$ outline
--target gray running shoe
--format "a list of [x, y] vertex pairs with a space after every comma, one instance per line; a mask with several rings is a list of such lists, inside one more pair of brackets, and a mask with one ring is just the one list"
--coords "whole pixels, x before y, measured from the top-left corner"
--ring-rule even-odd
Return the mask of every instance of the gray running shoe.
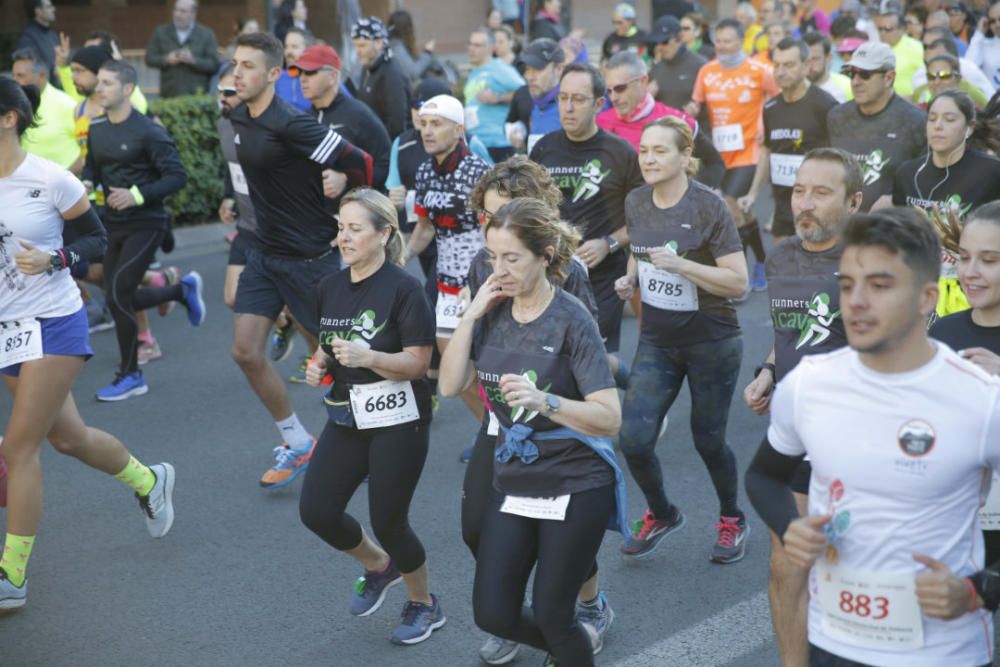
[[597, 655], [602, 650], [606, 634], [614, 622], [615, 614], [606, 599], [603, 590], [598, 597], [597, 603], [592, 605], [585, 605], [578, 602], [576, 608], [577, 619], [585, 628], [591, 640], [594, 654]]
[[520, 645], [516, 642], [490, 635], [479, 651], [480, 658], [485, 664], [492, 665], [502, 665], [513, 661], [517, 656]]
[[15, 586], [8, 578], [6, 572], [0, 567], [0, 612], [6, 612], [18, 609], [26, 605], [27, 587], [27, 582], [26, 578], [21, 587]]

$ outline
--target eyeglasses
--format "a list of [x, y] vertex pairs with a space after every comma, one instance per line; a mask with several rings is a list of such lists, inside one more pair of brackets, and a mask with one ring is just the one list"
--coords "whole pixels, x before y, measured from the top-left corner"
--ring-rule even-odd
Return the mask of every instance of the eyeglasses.
[[935, 74], [936, 73], [927, 72], [928, 80], [933, 80], [935, 79], [944, 81], [949, 80], [953, 78], [957, 79], [961, 77], [959, 73], [946, 70], [943, 70]]
[[589, 96], [561, 94], [561, 92], [557, 97], [559, 104], [565, 105], [571, 102], [575, 106], [582, 106], [594, 100], [596, 98]]
[[484, 208], [477, 211], [478, 220], [481, 225], [485, 225], [489, 223], [493, 217], [494, 213]]
[[609, 95], [614, 94], [623, 94], [631, 84], [642, 79], [641, 75], [640, 77], [636, 77], [624, 83], [613, 86], [607, 88], [607, 92]]
[[694, 26], [681, 24], [680, 30], [683, 31], [690, 31], [694, 30]]
[[224, 97], [233, 97], [237, 95], [237, 91], [233, 88], [224, 88], [220, 86], [217, 89], [218, 93]]
[[873, 76], [877, 74], [883, 75], [887, 72], [884, 70], [874, 70], [870, 71], [850, 68], [846, 68], [841, 72], [850, 79], [852, 79], [857, 76], [864, 81], [868, 81]]

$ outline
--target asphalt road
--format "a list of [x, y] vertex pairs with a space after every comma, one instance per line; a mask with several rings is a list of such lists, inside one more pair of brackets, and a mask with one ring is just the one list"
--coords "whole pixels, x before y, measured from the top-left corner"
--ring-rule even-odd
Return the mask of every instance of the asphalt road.
[[[464, 467], [457, 459], [459, 451], [470, 444], [477, 425], [458, 400], [445, 400], [433, 423], [431, 452], [413, 503], [411, 522], [427, 548], [432, 584], [448, 617], [448, 624], [424, 644], [400, 649], [387, 641], [405, 599], [402, 586], [393, 590], [383, 609], [370, 618], [352, 618], [347, 609], [351, 586], [361, 569], [350, 558], [329, 548], [300, 524], [297, 512], [298, 483], [286, 492], [268, 493], [257, 487], [278, 434], [229, 355], [233, 319], [221, 302], [226, 248], [216, 227], [182, 235], [170, 263], [200, 271], [205, 279], [208, 319], [200, 329], [190, 329], [182, 309], [152, 323], [165, 357], [145, 367], [150, 393], [121, 403], [97, 404], [93, 393], [112, 379], [117, 354], [112, 331], [92, 337], [96, 354], [77, 381], [74, 394], [87, 423], [118, 435], [143, 462], [171, 461], [177, 469], [175, 526], [163, 540], [150, 540], [131, 492], [114, 480], [44, 448], [45, 515], [31, 563], [29, 604], [19, 613], [0, 618], [0, 663], [3, 667], [157, 665], [328, 665], [427, 666], [478, 665], [477, 650], [485, 637], [472, 621], [471, 592], [474, 564], [460, 537], [459, 505]], [[598, 662], [603, 665], [765, 666], [778, 664], [765, 600], [768, 546], [766, 530], [742, 498], [753, 528], [745, 561], [724, 567], [708, 562], [719, 509], [706, 472], [693, 447], [688, 425], [689, 399], [685, 391], [672, 410], [669, 429], [658, 445], [670, 496], [688, 514], [689, 524], [648, 559], [629, 563], [617, 556], [621, 537], [608, 532], [599, 560], [602, 584], [618, 617]], [[740, 389], [771, 346], [765, 294], [755, 294], [738, 310], [746, 342]], [[766, 419], [754, 416], [735, 398], [728, 433], [743, 471], [766, 428]], [[292, 401], [303, 421], [318, 433], [326, 419], [318, 391], [305, 386], [288, 386]], [[623, 349], [631, 355], [637, 338], [634, 319], [625, 321]], [[349, 508], [363, 523], [368, 517], [364, 486]], [[644, 508], [638, 489], [630, 484], [630, 516], [638, 516]], [[525, 649], [514, 665], [541, 664], [542, 653]], [[11, 407], [6, 392], [0, 398], [0, 427]], [[280, 365], [284, 375], [293, 372], [297, 355]]]

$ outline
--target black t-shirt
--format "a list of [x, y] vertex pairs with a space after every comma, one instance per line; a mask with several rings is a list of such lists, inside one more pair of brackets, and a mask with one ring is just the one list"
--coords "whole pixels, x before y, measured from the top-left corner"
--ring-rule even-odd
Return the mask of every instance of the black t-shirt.
[[978, 151], [967, 150], [960, 160], [946, 169], [939, 168], [926, 156], [903, 163], [896, 171], [893, 193], [893, 204], [899, 206], [913, 206], [929, 210], [942, 205], [962, 217], [979, 206], [1000, 198], [1000, 160]]
[[[552, 132], [539, 139], [531, 152], [531, 159], [547, 168], [563, 195], [560, 211], [562, 216], [581, 231], [584, 241], [601, 238], [618, 230], [624, 225], [624, 205], [627, 194], [643, 184], [636, 151], [624, 140], [599, 128], [594, 136], [582, 142], [571, 141], [563, 130]], [[621, 276], [627, 260], [626, 252], [610, 254], [600, 265], [591, 269], [591, 279]]]
[[506, 119], [507, 123], [523, 122], [528, 130], [530, 131], [532, 109], [534, 104], [527, 84], [520, 88], [516, 90], [511, 100], [508, 115]]
[[[739, 234], [728, 207], [719, 195], [696, 181], [689, 181], [688, 189], [678, 203], [668, 209], [659, 209], [653, 204], [653, 186], [645, 185], [631, 193], [626, 200], [626, 216], [631, 250], [639, 266], [640, 291], [643, 297], [643, 312], [640, 337], [642, 341], [663, 348], [694, 344], [730, 338], [741, 333], [736, 313], [730, 300], [701, 289], [685, 278], [667, 279], [667, 272], [656, 272], [648, 258], [649, 249], [670, 245], [681, 256], [700, 264], [716, 266], [716, 259], [743, 250]], [[684, 308], [696, 307], [692, 310], [669, 309], [654, 305], [668, 296]]]
[[843, 249], [838, 245], [824, 252], [810, 252], [804, 249], [800, 238], [794, 237], [784, 240], [768, 253], [765, 264], [771, 315], [774, 331], [775, 365], [775, 380], [780, 381], [805, 356], [833, 351], [847, 344], [839, 301], [839, 283], [837, 274]]
[[936, 321], [929, 329], [930, 336], [944, 343], [956, 351], [976, 347], [980, 347], [1000, 355], [1000, 327], [986, 327], [976, 324], [972, 319], [972, 310], [967, 310], [949, 315]]
[[[583, 400], [586, 395], [615, 386], [597, 324], [579, 300], [557, 287], [552, 302], [533, 322], [521, 324], [512, 316], [512, 302], [505, 301], [485, 315], [476, 325], [471, 354], [481, 386], [502, 427], [511, 428], [515, 423], [525, 424], [537, 431], [553, 430], [561, 427], [540, 414], [507, 407], [499, 386], [500, 376], [510, 373], [528, 377], [543, 391], [570, 400]], [[614, 483], [613, 471], [591, 448], [577, 440], [546, 440], [538, 443], [540, 457], [530, 465], [513, 456], [507, 463], [494, 462], [495, 486], [501, 492], [517, 496], [548, 497], [580, 492]], [[502, 430], [496, 444], [502, 445], [504, 436]]]
[[[331, 356], [330, 369], [335, 380], [329, 398], [338, 402], [349, 401], [350, 386], [380, 382], [387, 379], [367, 368], [350, 368], [339, 365], [332, 357], [331, 341], [338, 338], [367, 344], [371, 349], [389, 354], [401, 352], [405, 347], [433, 345], [436, 337], [435, 318], [419, 281], [401, 268], [387, 261], [374, 274], [358, 282], [352, 282], [349, 268], [328, 276], [319, 283], [319, 342], [326, 353]], [[432, 413], [430, 389], [426, 379], [411, 381], [422, 424], [429, 421]]]
[[830, 94], [815, 85], [810, 85], [805, 95], [798, 101], [789, 104], [780, 94], [766, 103], [763, 112], [765, 135], [764, 143], [771, 153], [770, 170], [774, 201], [774, 220], [788, 222], [793, 221], [790, 201], [796, 171], [801, 157], [814, 148], [830, 146], [826, 120], [829, 110], [839, 104]]
[[855, 101], [846, 102], [831, 109], [826, 119], [831, 145], [853, 154], [860, 160], [864, 178], [864, 195], [862, 210], [867, 211], [880, 196], [892, 194], [895, 172], [905, 161], [924, 155], [926, 151], [926, 112], [894, 94], [885, 109], [871, 116], [862, 115]]
[[[699, 54], [692, 52], [682, 45], [673, 58], [661, 60], [652, 65], [649, 74], [650, 79], [656, 82], [657, 88], [656, 100], [676, 109], [683, 109], [691, 100], [698, 73], [707, 60]], [[710, 121], [706, 105], [701, 105], [697, 120], [701, 131], [710, 136], [711, 132]]]
[[637, 29], [633, 34], [623, 37], [614, 32], [608, 35], [604, 41], [602, 47], [602, 55], [604, 60], [608, 60], [614, 55], [622, 51], [630, 50], [641, 56], [645, 53], [647, 44], [646, 41], [647, 35], [645, 31]]
[[318, 123], [308, 115], [276, 96], [260, 117], [252, 118], [246, 104], [238, 105], [230, 114], [239, 163], [256, 213], [261, 244], [265, 251], [278, 256], [294, 258], [314, 258], [330, 250], [330, 243], [337, 235], [336, 221], [326, 210], [322, 184], [322, 170], [330, 168], [348, 175], [348, 190], [359, 185], [370, 185], [372, 180], [372, 157], [352, 145], [336, 132]]

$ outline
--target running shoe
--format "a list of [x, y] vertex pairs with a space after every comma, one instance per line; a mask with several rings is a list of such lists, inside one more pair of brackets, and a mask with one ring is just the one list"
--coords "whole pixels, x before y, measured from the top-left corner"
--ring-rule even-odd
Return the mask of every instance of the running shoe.
[[404, 606], [400, 624], [392, 634], [390, 639], [394, 644], [403, 645], [413, 645], [424, 641], [430, 637], [433, 631], [442, 627], [446, 623], [446, 619], [438, 599], [432, 593], [431, 597], [434, 604], [428, 605], [412, 601], [407, 601]]
[[711, 561], [720, 564], [730, 564], [743, 559], [746, 553], [746, 539], [750, 532], [750, 527], [747, 523], [745, 517], [733, 517], [721, 516], [720, 521], [716, 526], [718, 533], [718, 538], [711, 555]]
[[516, 642], [490, 635], [479, 651], [480, 658], [485, 664], [492, 665], [502, 665], [512, 662], [517, 656], [520, 645]]
[[295, 451], [286, 443], [274, 448], [273, 455], [275, 463], [262, 477], [259, 486], [270, 489], [275, 489], [283, 487], [289, 484], [299, 475], [306, 470], [316, 445], [316, 439], [312, 437], [312, 445], [308, 451]]
[[105, 306], [101, 311], [99, 315], [93, 316], [88, 310], [88, 330], [90, 334], [106, 331], [114, 328], [114, 321], [109, 309]]
[[633, 528], [633, 537], [626, 541], [620, 548], [622, 554], [629, 557], [643, 557], [652, 553], [663, 538], [681, 529], [686, 524], [686, 517], [680, 510], [676, 509], [676, 516], [673, 521], [659, 521], [652, 512], [648, 510], [642, 519], [638, 520]]
[[558, 663], [555, 659], [551, 654], [547, 654], [542, 664], [542, 667], [558, 667]]
[[136, 497], [142, 510], [146, 517], [146, 524], [149, 534], [154, 538], [160, 538], [166, 535], [172, 527], [174, 516], [174, 512], [172, 504], [172, 495], [175, 478], [175, 472], [173, 466], [169, 463], [164, 462], [149, 467], [156, 477], [156, 481], [148, 496], [141, 496], [136, 492]]
[[271, 340], [271, 349], [270, 353], [271, 359], [275, 364], [285, 360], [290, 354], [294, 347], [294, 325], [290, 322], [283, 327], [275, 327]]
[[752, 276], [749, 282], [750, 291], [758, 292], [767, 290], [767, 285], [765, 266], [762, 262], [755, 262], [753, 269]]
[[[178, 267], [174, 266], [168, 266], [163, 270], [153, 274], [158, 284], [154, 284], [153, 280], [150, 281], [151, 286], [158, 287], [166, 287], [175, 285], [180, 282], [180, 273]], [[176, 305], [175, 301], [171, 300], [157, 305], [158, 314], [162, 317], [167, 315], [173, 310]]]
[[106, 402], [121, 401], [134, 396], [139, 396], [148, 393], [149, 389], [141, 371], [125, 375], [119, 372], [111, 384], [99, 390], [96, 395], [97, 400]]
[[606, 599], [605, 592], [601, 591], [595, 604], [589, 605], [578, 602], [576, 608], [576, 618], [584, 627], [592, 643], [594, 656], [602, 650], [605, 637], [615, 618], [615, 614]]
[[152, 343], [141, 341], [137, 353], [139, 365], [144, 365], [151, 361], [155, 361], [162, 358], [162, 352], [155, 338]]
[[192, 326], [199, 326], [204, 322], [206, 315], [206, 307], [202, 296], [203, 286], [203, 282], [200, 274], [196, 271], [192, 271], [185, 275], [180, 281], [183, 288], [184, 296], [184, 302], [188, 312], [188, 317]]
[[305, 384], [306, 382], [305, 376], [308, 365], [311, 359], [311, 355], [307, 354], [301, 358], [296, 374], [289, 376], [289, 381], [295, 384]]
[[470, 447], [463, 450], [460, 454], [460, 462], [467, 464], [471, 459], [474, 447]]
[[9, 611], [21, 608], [26, 604], [27, 588], [27, 578], [20, 587], [14, 585], [8, 578], [7, 574], [3, 568], [0, 568], [0, 611]]
[[388, 590], [402, 581], [402, 575], [395, 562], [390, 560], [384, 571], [380, 572], [367, 571], [356, 580], [352, 593], [349, 610], [352, 615], [365, 617], [372, 614], [380, 608], [386, 597]]

